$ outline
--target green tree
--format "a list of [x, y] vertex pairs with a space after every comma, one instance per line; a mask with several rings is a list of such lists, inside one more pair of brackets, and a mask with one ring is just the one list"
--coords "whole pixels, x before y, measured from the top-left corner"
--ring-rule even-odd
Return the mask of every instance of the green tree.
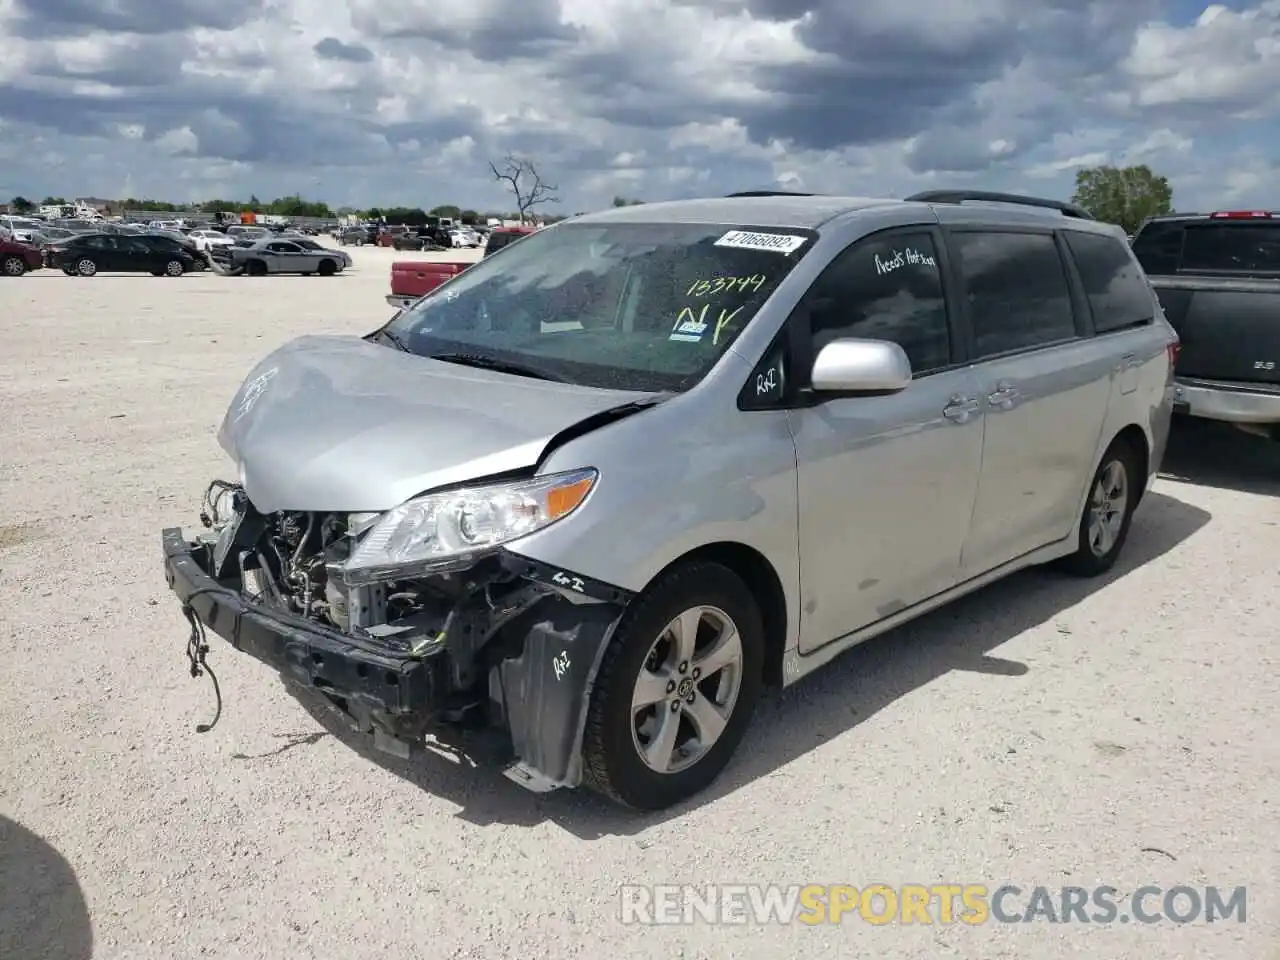
[[380, 211], [389, 225], [397, 225], [420, 226], [427, 222], [427, 213], [419, 208], [394, 207]]
[[1129, 234], [1133, 234], [1147, 217], [1172, 213], [1172, 191], [1167, 178], [1155, 174], [1146, 164], [1121, 168], [1109, 166], [1081, 169], [1076, 173], [1075, 191], [1071, 200], [1086, 210], [1099, 220], [1120, 225]]
[[24, 197], [19, 195], [14, 197], [10, 202], [10, 207], [15, 213], [24, 214], [31, 212], [35, 208], [35, 204], [31, 201]]
[[451, 205], [444, 205], [435, 207], [428, 211], [430, 216], [439, 217], [443, 217], [457, 220], [461, 218], [462, 212], [461, 208]]
[[631, 199], [619, 196], [615, 196], [612, 206], [616, 208], [637, 205], [642, 205], [643, 201], [636, 199]]
[[60, 197], [47, 196], [42, 202], [45, 205], [63, 205], [68, 202], [64, 198]]
[[469, 225], [475, 225], [481, 222], [481, 216], [476, 210], [465, 209], [460, 212], [460, 218], [463, 223]]

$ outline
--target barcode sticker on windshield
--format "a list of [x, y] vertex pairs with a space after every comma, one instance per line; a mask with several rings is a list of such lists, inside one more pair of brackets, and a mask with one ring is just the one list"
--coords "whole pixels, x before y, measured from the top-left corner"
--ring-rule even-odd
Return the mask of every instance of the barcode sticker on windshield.
[[806, 237], [793, 235], [751, 232], [732, 229], [715, 242], [715, 246], [732, 248], [778, 252], [785, 255], [792, 253], [805, 243]]

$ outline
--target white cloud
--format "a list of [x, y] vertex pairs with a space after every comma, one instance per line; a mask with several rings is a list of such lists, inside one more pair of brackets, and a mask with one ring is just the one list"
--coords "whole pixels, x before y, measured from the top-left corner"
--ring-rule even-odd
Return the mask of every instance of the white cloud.
[[[496, 0], [271, 0], [260, 16], [241, 15], [249, 2], [155, 4], [147, 21], [134, 24], [109, 3], [86, 21], [57, 23], [58, 6], [31, 0], [0, 0], [0, 124], [38, 149], [11, 151], [0, 186], [17, 194], [114, 194], [127, 177], [134, 195], [277, 195], [300, 189], [335, 203], [500, 206], [507, 202], [487, 165], [509, 153], [535, 158], [571, 211], [609, 203], [616, 194], [650, 199], [784, 184], [794, 189], [894, 196], [931, 186], [969, 185], [1000, 189], [1027, 182], [1046, 193], [1066, 196], [1081, 165], [1142, 162], [1171, 177], [1179, 207], [1233, 196], [1280, 206], [1264, 160], [1280, 143], [1280, 0], [1234, 9], [1214, 5], [1188, 24], [1168, 20], [1160, 0], [1084, 0], [1071, 12], [1052, 0], [976, 0], [958, 5], [940, 0], [786, 3], [776, 0], [529, 0], [518, 7]], [[35, 161], [45, 154], [64, 158], [59, 167]]]

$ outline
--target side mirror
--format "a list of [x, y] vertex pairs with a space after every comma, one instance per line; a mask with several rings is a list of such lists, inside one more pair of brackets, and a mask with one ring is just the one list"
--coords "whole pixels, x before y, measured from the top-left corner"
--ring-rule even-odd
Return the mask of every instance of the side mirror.
[[904, 390], [912, 381], [912, 372], [909, 359], [902, 347], [895, 343], [887, 341], [848, 338], [831, 341], [820, 350], [813, 364], [811, 376], [812, 389], [817, 392], [862, 393], [890, 393]]

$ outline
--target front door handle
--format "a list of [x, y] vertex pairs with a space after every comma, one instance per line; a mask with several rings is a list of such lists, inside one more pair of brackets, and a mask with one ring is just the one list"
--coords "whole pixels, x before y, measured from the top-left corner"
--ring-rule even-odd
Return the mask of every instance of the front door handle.
[[1010, 409], [1020, 399], [1021, 395], [1017, 388], [1007, 382], [999, 382], [994, 392], [988, 395], [987, 400], [992, 405], [1004, 409]]
[[961, 423], [967, 422], [979, 408], [980, 404], [976, 398], [963, 396], [958, 394], [952, 396], [943, 411], [943, 416], [952, 422]]

